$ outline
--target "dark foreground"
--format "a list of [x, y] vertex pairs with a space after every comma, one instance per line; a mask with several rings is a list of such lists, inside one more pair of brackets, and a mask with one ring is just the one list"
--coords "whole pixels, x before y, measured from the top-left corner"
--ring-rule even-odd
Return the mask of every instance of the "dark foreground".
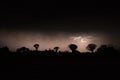
[[[100, 76], [96, 78], [100, 78], [105, 76], [102, 75], [109, 75], [106, 77], [111, 77], [114, 75], [119, 75], [120, 69], [120, 54], [115, 52], [102, 54], [100, 53], [93, 53], [95, 54], [87, 53], [78, 53], [60, 52], [62, 53], [50, 52], [33, 51], [31, 52], [10, 52], [5, 52], [0, 54], [0, 78], [3, 78], [7, 80], [13, 78], [16, 80], [26, 79], [25, 80], [31, 79], [35, 80], [36, 79], [42, 79], [40, 78], [47, 79], [52, 77], [53, 78], [58, 79], [60, 78], [65, 79], [64, 77], [68, 77], [66, 79], [71, 79], [72, 76], [74, 80], [76, 78], [82, 79], [80, 78], [88, 78], [92, 77], [95, 78], [96, 76]], [[55, 78], [56, 76], [57, 78]], [[115, 76], [114, 78], [116, 78]], [[89, 76], [91, 77], [88, 77]]]
[[93, 53], [95, 54], [87, 53], [63, 53], [41, 52], [34, 51], [34, 52], [15, 53], [11, 52], [2, 54], [1, 52], [0, 61], [0, 71], [3, 72], [23, 72], [21, 71], [27, 72], [31, 72], [52, 71], [50, 72], [57, 71], [89, 71], [96, 71], [107, 70], [109, 71], [114, 70], [118, 70], [120, 67], [120, 54], [118, 53], [111, 53], [103, 54]]

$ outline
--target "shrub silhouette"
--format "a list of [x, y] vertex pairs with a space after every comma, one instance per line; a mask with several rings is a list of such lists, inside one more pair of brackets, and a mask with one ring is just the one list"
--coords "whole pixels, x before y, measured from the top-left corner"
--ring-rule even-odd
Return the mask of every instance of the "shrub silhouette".
[[87, 44], [89, 45], [85, 48], [90, 51], [91, 51], [92, 54], [97, 46], [96, 44]]
[[102, 45], [97, 49], [97, 53], [103, 54], [107, 54], [108, 52], [108, 54], [112, 53], [116, 53], [117, 50], [111, 45]]
[[0, 52], [10, 52], [9, 48], [6, 46], [1, 48], [0, 47]]
[[34, 44], [34, 46], [36, 50], [37, 51], [38, 51], [39, 45], [40, 44]]
[[59, 52], [57, 51], [61, 48], [59, 47], [54, 47], [55, 52]]
[[25, 47], [20, 47], [22, 48], [18, 48], [17, 51], [17, 52], [21, 52], [21, 53], [25, 52], [29, 52], [30, 50], [29, 49]]
[[77, 50], [76, 49], [78, 48], [77, 45], [74, 44], [70, 44], [69, 47], [71, 49], [72, 53], [76, 52]]

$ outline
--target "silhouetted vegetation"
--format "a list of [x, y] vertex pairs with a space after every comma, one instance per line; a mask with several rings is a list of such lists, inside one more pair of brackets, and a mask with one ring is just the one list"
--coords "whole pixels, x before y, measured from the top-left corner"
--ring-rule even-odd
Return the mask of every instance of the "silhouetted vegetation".
[[36, 50], [37, 51], [38, 51], [39, 45], [40, 44], [34, 44], [34, 46]]
[[97, 46], [96, 44], [89, 44], [86, 48], [90, 51], [91, 51], [92, 54]]
[[25, 52], [29, 52], [30, 50], [29, 49], [25, 47], [20, 47], [22, 48], [18, 48], [17, 51], [17, 52], [21, 52], [21, 53]]
[[78, 50], [75, 50], [78, 48], [77, 45], [73, 44], [70, 44], [69, 47], [71, 49], [72, 53], [74, 53]]
[[57, 51], [61, 48], [59, 47], [54, 47], [55, 52], [59, 52]]
[[[85, 48], [92, 52], [81, 52], [77, 50], [78, 46], [76, 44], [72, 44], [68, 45], [69, 49], [73, 52], [65, 51], [59, 51], [60, 47], [57, 46], [52, 49], [47, 49], [43, 51], [39, 50], [38, 51], [39, 45], [40, 44], [37, 44], [33, 45], [35, 48], [35, 50], [30, 50], [29, 48], [23, 47], [17, 49], [16, 52], [14, 52], [10, 51], [8, 47], [1, 47], [0, 50], [0, 57], [1, 61], [0, 63], [3, 67], [3, 69], [10, 68], [17, 70], [25, 70], [29, 68], [32, 69], [41, 69], [41, 67], [74, 67], [82, 67], [82, 68], [86, 67], [90, 68], [101, 67], [109, 67], [113, 65], [119, 67], [120, 54], [120, 50], [117, 49], [112, 46], [108, 45], [102, 45], [96, 49], [96, 44], [88, 44], [87, 48]], [[91, 53], [95, 52], [94, 53], [94, 54]]]

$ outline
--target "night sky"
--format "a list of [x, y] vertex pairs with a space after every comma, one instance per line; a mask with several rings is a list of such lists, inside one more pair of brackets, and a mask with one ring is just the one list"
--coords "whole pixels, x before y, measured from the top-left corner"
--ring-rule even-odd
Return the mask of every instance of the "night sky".
[[[98, 45], [103, 44], [111, 44], [119, 46], [120, 42], [120, 36], [119, 38], [120, 32], [120, 11], [120, 7], [118, 2], [103, 1], [93, 0], [77, 2], [75, 1], [56, 1], [50, 0], [48, 1], [46, 0], [38, 2], [34, 1], [20, 1], [16, 0], [18, 1], [5, 1], [0, 3], [0, 46], [6, 46], [10, 47], [11, 50], [14, 50], [19, 47], [24, 46], [29, 47], [27, 48], [33, 49], [33, 44], [38, 43], [40, 44], [40, 49], [42, 50], [52, 48], [56, 46], [60, 46], [61, 50], [66, 50], [68, 49], [67, 45], [71, 44], [69, 43], [74, 43], [78, 45], [80, 51], [85, 51], [85, 49], [86, 45], [90, 43], [94, 43]], [[83, 41], [79, 40], [76, 40], [72, 37], [82, 37]]]

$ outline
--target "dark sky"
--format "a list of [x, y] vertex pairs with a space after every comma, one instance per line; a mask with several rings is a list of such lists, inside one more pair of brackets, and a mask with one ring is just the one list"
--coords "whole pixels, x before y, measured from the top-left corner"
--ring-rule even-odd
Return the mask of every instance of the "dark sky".
[[28, 1], [30, 0], [25, 1], [19, 0], [21, 1], [15, 0], [17, 1], [13, 1], [9, 0], [11, 1], [4, 1], [0, 2], [0, 27], [1, 35], [4, 36], [10, 36], [6, 34], [8, 34], [11, 33], [13, 37], [14, 35], [13, 33], [17, 34], [20, 32], [24, 32], [28, 33], [28, 32], [32, 33], [36, 33], [39, 32], [44, 34], [44, 36], [47, 35], [52, 34], [52, 35], [62, 32], [60, 33], [69, 34], [80, 33], [82, 32], [87, 34], [92, 33], [96, 34], [103, 33], [100, 35], [107, 35], [112, 43], [115, 42], [119, 45], [120, 41], [119, 43], [120, 37], [119, 39], [120, 31], [119, 33], [120, 29], [120, 9], [119, 2], [113, 1], [92, 0], [76, 1], [66, 1], [50, 0], [34, 1]]
[[[92, 26], [91, 29], [102, 28], [106, 28], [104, 27], [111, 29], [115, 28], [114, 25], [116, 26], [120, 26], [119, 21], [120, 17], [119, 13], [119, 5], [117, 2], [103, 1], [94, 0], [90, 1], [88, 0], [87, 2], [86, 0], [78, 2], [74, 1], [62, 1], [48, 0], [44, 0], [42, 1], [37, 2], [35, 1], [5, 1], [0, 3], [0, 16], [1, 26], [6, 26], [6, 28], [8, 28], [7, 26], [10, 26], [10, 29], [27, 28], [28, 30], [28, 28], [33, 30], [33, 27], [31, 26], [34, 26], [34, 28], [46, 29], [47, 28], [64, 30], [65, 28], [65, 30], [69, 28], [71, 31], [71, 28], [74, 28], [70, 26], [73, 26], [78, 29], [75, 30], [75, 31], [79, 29], [83, 28], [83, 27], [78, 25], [83, 25], [88, 26], [88, 25]], [[52, 25], [52, 27], [50, 26], [45, 27], [41, 27], [41, 25]], [[64, 25], [68, 25], [66, 27], [62, 26]], [[102, 26], [98, 27], [100, 26], [98, 25], [104, 25]], [[85, 27], [84, 26], [85, 29], [89, 27]], [[60, 27], [58, 26], [59, 24], [60, 26]], [[74, 26], [77, 25], [79, 26]]]

